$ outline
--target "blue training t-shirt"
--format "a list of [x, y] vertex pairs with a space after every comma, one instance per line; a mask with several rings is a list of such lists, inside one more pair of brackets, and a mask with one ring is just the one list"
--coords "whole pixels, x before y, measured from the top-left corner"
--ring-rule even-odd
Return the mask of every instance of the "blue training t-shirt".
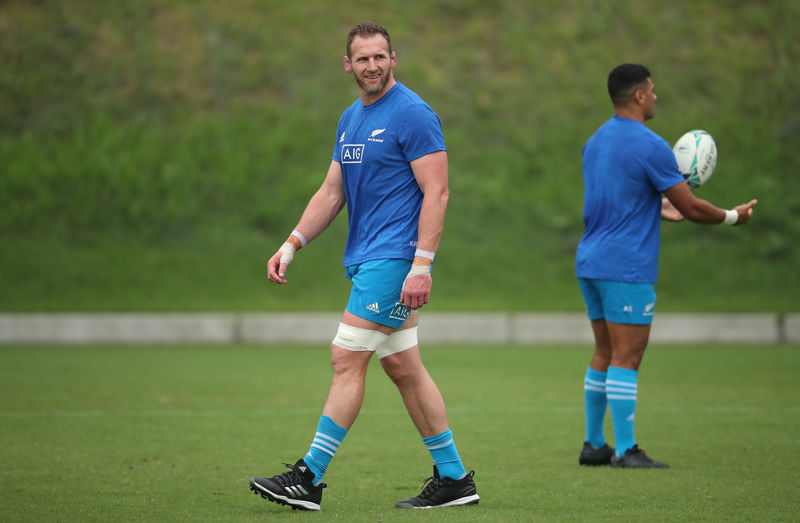
[[415, 93], [398, 82], [379, 100], [365, 107], [359, 98], [342, 113], [337, 130], [333, 159], [341, 165], [348, 214], [349, 230], [344, 257], [345, 267], [371, 260], [391, 258], [413, 260], [417, 240], [420, 209], [423, 196], [411, 169], [410, 162], [430, 153], [446, 149], [440, 120], [434, 111]]
[[668, 143], [640, 122], [615, 115], [598, 129], [583, 147], [584, 215], [585, 230], [577, 249], [576, 260], [576, 273], [577, 277], [637, 283], [656, 283], [660, 245], [661, 193], [685, 180], [678, 169], [674, 155]]

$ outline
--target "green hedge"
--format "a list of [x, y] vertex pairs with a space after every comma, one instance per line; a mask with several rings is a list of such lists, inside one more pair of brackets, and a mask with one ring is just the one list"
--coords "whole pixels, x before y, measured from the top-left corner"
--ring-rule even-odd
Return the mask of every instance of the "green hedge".
[[[651, 127], [671, 143], [687, 130], [700, 127], [714, 134], [720, 153], [716, 174], [698, 194], [726, 208], [758, 196], [757, 215], [748, 227], [731, 231], [685, 224], [665, 227], [662, 274], [666, 295], [679, 288], [682, 307], [744, 308], [733, 296], [741, 296], [756, 309], [792, 310], [800, 259], [797, 145], [800, 141], [799, 5], [782, 2], [629, 2], [601, 5], [585, 0], [562, 2], [398, 1], [358, 7], [329, 2], [211, 1], [97, 2], [41, 0], [0, 2], [0, 237], [8, 248], [0, 258], [0, 269], [9, 283], [0, 294], [3, 309], [120, 308], [194, 308], [197, 296], [169, 300], [131, 292], [113, 257], [140, 256], [141, 248], [164, 261], [152, 285], [168, 279], [180, 290], [195, 287], [199, 282], [170, 267], [176, 244], [203, 257], [212, 252], [220, 267], [237, 266], [232, 253], [251, 253], [262, 262], [291, 228], [327, 169], [338, 116], [357, 94], [341, 65], [346, 33], [357, 22], [371, 18], [389, 27], [398, 56], [397, 78], [422, 95], [441, 115], [450, 152], [451, 201], [439, 264], [445, 290], [459, 297], [444, 301], [451, 308], [577, 308], [570, 261], [581, 230], [580, 148], [593, 130], [611, 114], [604, 83], [609, 68], [625, 60], [645, 63], [652, 69], [660, 101]], [[318, 264], [308, 269], [308, 279], [327, 277], [323, 263], [337, 265], [345, 225], [337, 224]], [[281, 308], [282, 298], [238, 298], [234, 291], [218, 300], [218, 308]], [[74, 272], [96, 276], [109, 300], [99, 303], [85, 294], [87, 284], [67, 277]], [[231, 282], [232, 288], [250, 287], [256, 261]], [[42, 266], [42, 251], [63, 253], [55, 266]], [[317, 308], [331, 307], [324, 287]], [[688, 295], [710, 285], [704, 299]], [[300, 292], [297, 298], [307, 303], [312, 295]], [[518, 297], [521, 283], [531, 290]]]

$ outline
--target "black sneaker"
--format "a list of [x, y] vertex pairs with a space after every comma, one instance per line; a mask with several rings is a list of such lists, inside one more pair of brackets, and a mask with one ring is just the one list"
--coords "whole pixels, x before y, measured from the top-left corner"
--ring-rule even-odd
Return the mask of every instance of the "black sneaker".
[[644, 450], [639, 449], [638, 445], [634, 445], [633, 447], [627, 450], [623, 456], [619, 456], [615, 453], [611, 460], [611, 466], [615, 468], [670, 468], [668, 464], [657, 461], [646, 455]]
[[402, 508], [423, 509], [453, 506], [471, 505], [478, 504], [479, 498], [476, 492], [476, 488], [473, 478], [475, 471], [471, 471], [459, 480], [446, 477], [441, 478], [435, 464], [434, 467], [433, 476], [426, 479], [423, 483], [423, 490], [418, 496], [396, 502], [396, 508]]
[[579, 465], [585, 465], [592, 466], [607, 465], [611, 464], [611, 459], [614, 454], [614, 450], [606, 443], [602, 447], [598, 448], [593, 447], [588, 441], [585, 441], [579, 457]]
[[253, 477], [250, 481], [250, 490], [268, 500], [283, 505], [291, 506], [293, 510], [319, 511], [322, 494], [322, 490], [327, 487], [323, 482], [316, 486], [312, 485], [314, 475], [308, 467], [304, 460], [300, 459], [294, 466], [284, 463], [291, 471], [268, 478]]

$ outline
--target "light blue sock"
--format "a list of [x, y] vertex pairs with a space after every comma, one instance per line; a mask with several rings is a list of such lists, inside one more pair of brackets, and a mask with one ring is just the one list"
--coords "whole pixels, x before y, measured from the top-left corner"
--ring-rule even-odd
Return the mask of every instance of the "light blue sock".
[[638, 372], [634, 370], [609, 366], [606, 381], [606, 391], [609, 408], [611, 412], [614, 431], [615, 447], [616, 453], [621, 456], [636, 444], [634, 433], [634, 424], [637, 396], [637, 382]]
[[464, 477], [466, 473], [456, 448], [451, 430], [447, 430], [437, 435], [425, 438], [423, 440], [434, 461], [439, 473], [439, 477], [448, 477], [454, 479], [460, 479]]
[[321, 482], [327, 467], [341, 444], [348, 431], [337, 425], [329, 416], [321, 415], [316, 434], [304, 459], [309, 468], [314, 474], [315, 478], [311, 483], [316, 486]]
[[606, 385], [607, 373], [595, 370], [589, 367], [585, 376], [584, 387], [584, 393], [586, 420], [586, 435], [585, 440], [589, 442], [594, 448], [601, 448], [607, 443], [604, 434], [604, 419], [607, 408]]

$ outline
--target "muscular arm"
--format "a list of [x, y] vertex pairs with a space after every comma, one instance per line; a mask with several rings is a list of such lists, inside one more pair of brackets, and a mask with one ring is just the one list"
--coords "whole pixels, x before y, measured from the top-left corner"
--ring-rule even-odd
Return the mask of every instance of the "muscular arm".
[[295, 229], [301, 233], [309, 243], [321, 233], [334, 220], [345, 204], [345, 197], [341, 167], [338, 162], [332, 161], [323, 184], [311, 198]]
[[[663, 194], [668, 200], [685, 218], [694, 222], [708, 224], [717, 224], [722, 223], [725, 218], [726, 214], [725, 210], [719, 208], [707, 201], [696, 197], [685, 182], [681, 182], [666, 190]], [[749, 202], [735, 207], [734, 210], [739, 214], [737, 225], [746, 223], [752, 214], [752, 208], [758, 201], [754, 199]]]
[[[341, 167], [338, 162], [332, 161], [325, 178], [321, 186], [309, 201], [295, 229], [309, 242], [319, 235], [335, 218], [343, 207], [346, 201], [342, 177]], [[281, 284], [287, 283], [284, 277], [288, 263], [279, 263], [283, 252], [277, 251], [268, 262], [268, 277], [270, 281]], [[300, 249], [299, 240], [294, 240], [296, 249]]]
[[418, 230], [418, 248], [433, 252], [437, 250], [443, 229], [446, 208], [449, 196], [448, 183], [448, 171], [447, 156], [445, 151], [438, 151], [424, 156], [411, 162], [411, 166], [418, 184], [424, 195], [421, 207]]
[[[418, 228], [418, 236], [417, 247], [423, 250], [435, 252], [438, 247], [443, 228], [446, 209], [449, 196], [447, 156], [445, 150], [426, 155], [411, 162], [411, 167], [418, 184], [424, 196], [421, 206]], [[430, 273], [414, 274], [414, 270], [420, 267], [429, 267], [432, 262], [428, 258], [416, 256], [412, 267], [412, 271], [405, 281], [400, 299], [408, 308], [415, 309], [421, 307], [429, 301], [432, 282]]]

